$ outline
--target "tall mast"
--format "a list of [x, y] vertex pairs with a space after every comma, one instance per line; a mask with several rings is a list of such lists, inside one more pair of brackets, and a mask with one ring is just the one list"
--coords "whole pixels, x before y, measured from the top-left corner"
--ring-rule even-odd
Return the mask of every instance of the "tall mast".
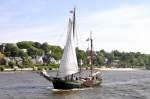
[[[72, 24], [73, 32], [73, 37], [76, 38], [74, 37], [78, 35], [74, 34], [77, 32], [75, 31], [76, 25], [76, 8], [74, 6], [73, 13], [73, 19], [72, 17], [73, 21], [72, 23], [74, 24]], [[80, 67], [79, 73], [81, 77], [81, 65], [79, 65]], [[78, 48], [75, 50], [78, 51]], [[78, 47], [78, 46], [77, 45], [77, 47]]]
[[75, 24], [76, 18], [75, 20], [76, 15], [75, 14], [75, 10], [76, 10], [74, 6], [73, 13], [73, 37], [75, 37], [75, 26], [76, 22]]
[[90, 51], [90, 55], [91, 65], [91, 69], [90, 67], [91, 71], [91, 75], [92, 77], [93, 69], [93, 45], [92, 32], [90, 32], [90, 47], [91, 47]]
[[[76, 18], [75, 20], [76, 15], [75, 14], [75, 10], [76, 10], [74, 6], [73, 12], [72, 25], [73, 38], [74, 40], [76, 35], [75, 34], [75, 26], [76, 22], [75, 24]], [[73, 81], [73, 75], [72, 73], [71, 78]], [[76, 47], [75, 50], [76, 52]], [[71, 10], [71, 12], [72, 12], [72, 11]]]

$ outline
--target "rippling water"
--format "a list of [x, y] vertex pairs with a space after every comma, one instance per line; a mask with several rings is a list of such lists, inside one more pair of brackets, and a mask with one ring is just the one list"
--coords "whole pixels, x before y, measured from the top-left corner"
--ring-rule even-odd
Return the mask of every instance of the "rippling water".
[[[46, 80], [41, 76], [34, 72], [29, 71], [23, 72], [6, 72], [0, 73], [0, 99], [150, 99], [150, 71], [146, 70], [136, 70], [134, 71], [102, 71], [103, 82], [101, 86], [99, 87], [92, 88], [88, 88], [83, 90], [66, 92], [60, 93], [54, 93], [52, 90], [53, 87], [51, 83]], [[54, 72], [49, 72], [49, 74], [53, 75], [57, 74]]]

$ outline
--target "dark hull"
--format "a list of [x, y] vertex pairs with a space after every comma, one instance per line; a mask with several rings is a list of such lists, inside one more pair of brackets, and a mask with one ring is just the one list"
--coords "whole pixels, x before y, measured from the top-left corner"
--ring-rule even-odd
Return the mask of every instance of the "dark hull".
[[57, 79], [54, 79], [52, 82], [55, 90], [56, 89], [67, 89], [80, 88], [84, 88], [88, 87], [99, 86], [101, 83], [101, 81], [97, 80], [92, 80], [84, 82], [82, 81], [69, 81]]
[[82, 83], [73, 81], [68, 81], [56, 79], [52, 81], [54, 88], [55, 89], [67, 89], [80, 88], [82, 87]]

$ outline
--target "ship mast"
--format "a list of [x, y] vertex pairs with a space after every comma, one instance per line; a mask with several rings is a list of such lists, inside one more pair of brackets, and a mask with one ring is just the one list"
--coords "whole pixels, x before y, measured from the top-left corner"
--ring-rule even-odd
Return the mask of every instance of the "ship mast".
[[90, 66], [91, 73], [91, 77], [93, 73], [93, 45], [92, 32], [90, 32], [90, 49], [91, 47], [90, 52], [90, 59], [91, 65], [90, 63], [91, 67]]
[[[75, 39], [75, 8], [74, 6], [73, 13], [73, 25], [72, 23], [73, 27], [72, 25], [73, 33], [73, 39]], [[71, 78], [73, 81], [73, 76], [74, 76], [72, 73]], [[76, 51], [76, 50], [75, 49], [75, 51]]]
[[73, 37], [75, 37], [75, 23], [76, 21], [75, 16], [76, 18], [75, 14], [75, 10], [76, 10], [74, 6], [73, 13]]
[[[73, 30], [72, 28], [73, 32], [73, 37], [76, 38], [74, 37], [78, 35], [74, 33], [76, 33], [75, 29], [76, 27], [76, 8], [74, 7], [73, 11], [70, 12], [73, 13], [73, 17], [72, 20], [73, 18], [72, 23], [73, 23], [72, 26]], [[79, 71], [80, 77], [81, 75], [81, 65], [78, 66], [80, 66], [79, 69], [80, 67]], [[76, 51], [78, 51], [78, 44], [77, 47]], [[78, 41], [77, 40], [77, 42], [78, 42]]]

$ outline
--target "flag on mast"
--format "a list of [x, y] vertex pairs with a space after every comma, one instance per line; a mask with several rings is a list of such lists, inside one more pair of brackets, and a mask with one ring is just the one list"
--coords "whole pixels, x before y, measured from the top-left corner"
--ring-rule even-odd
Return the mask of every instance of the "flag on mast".
[[89, 41], [91, 39], [87, 38], [86, 41]]
[[75, 11], [71, 10], [70, 9], [70, 13], [73, 13]]

